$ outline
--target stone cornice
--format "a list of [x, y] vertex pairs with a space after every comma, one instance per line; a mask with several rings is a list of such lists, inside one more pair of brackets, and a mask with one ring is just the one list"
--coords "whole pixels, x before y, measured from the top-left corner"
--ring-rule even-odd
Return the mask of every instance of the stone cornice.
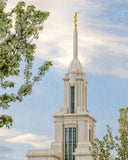
[[64, 81], [69, 81], [71, 79], [67, 78], [63, 78]]
[[93, 117], [88, 113], [84, 113], [74, 114], [76, 113], [72, 114], [71, 113], [67, 114], [59, 114], [59, 113], [52, 116], [55, 118], [63, 118], [61, 119], [66, 118], [71, 118], [72, 116], [73, 120], [76, 116], [77, 120], [79, 118], [81, 118], [82, 121], [84, 117], [85, 119], [87, 117], [91, 119], [95, 122], [97, 122], [95, 118]]
[[55, 152], [51, 150], [29, 150], [27, 155], [25, 155], [29, 158], [40, 157], [50, 157], [60, 159], [61, 155], [59, 152]]

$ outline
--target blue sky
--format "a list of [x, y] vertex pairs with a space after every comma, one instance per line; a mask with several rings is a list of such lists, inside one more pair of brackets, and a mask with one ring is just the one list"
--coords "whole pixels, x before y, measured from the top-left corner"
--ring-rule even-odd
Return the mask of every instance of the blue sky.
[[[78, 17], [79, 47], [79, 58], [83, 66], [83, 69], [86, 74], [88, 85], [88, 109], [97, 121], [96, 128], [96, 137], [102, 138], [106, 131], [106, 125], [109, 124], [113, 129], [113, 134], [116, 135], [118, 128], [118, 122], [117, 122], [119, 114], [118, 110], [122, 107], [127, 107], [128, 101], [128, 26], [128, 1], [126, 0], [82, 0], [26, 0], [27, 5], [34, 4], [39, 9], [46, 11], [50, 11], [51, 13], [48, 19], [44, 24], [44, 30], [40, 33], [40, 37], [37, 43], [37, 47], [35, 57], [34, 71], [45, 60], [52, 60], [54, 65], [46, 74], [42, 81], [38, 83], [34, 86], [32, 95], [25, 98], [23, 102], [21, 103], [12, 104], [9, 110], [5, 112], [13, 116], [14, 122], [13, 127], [9, 130], [5, 128], [0, 129], [0, 159], [5, 160], [26, 160], [25, 155], [29, 149], [47, 148], [50, 147], [50, 143], [54, 138], [54, 125], [52, 115], [56, 112], [58, 112], [63, 105], [63, 82], [64, 74], [67, 72], [69, 63], [72, 59], [72, 47], [73, 21], [74, 12], [77, 11], [82, 10]], [[8, 0], [7, 10], [14, 7], [18, 0]], [[19, 85], [21, 79], [15, 79]]]

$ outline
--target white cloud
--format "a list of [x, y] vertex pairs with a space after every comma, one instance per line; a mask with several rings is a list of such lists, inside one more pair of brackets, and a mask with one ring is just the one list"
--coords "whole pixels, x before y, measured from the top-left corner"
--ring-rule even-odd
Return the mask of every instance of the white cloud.
[[52, 140], [47, 136], [42, 136], [30, 133], [24, 133], [18, 130], [14, 129], [5, 129], [1, 128], [0, 131], [0, 137], [3, 137], [3, 139], [5, 142], [14, 143], [25, 144], [29, 144], [34, 147], [37, 148], [46, 148], [50, 147], [51, 142]]
[[13, 129], [5, 129], [1, 128], [0, 131], [0, 137], [11, 136], [15, 136], [22, 133], [20, 132], [22, 131], [20, 131]]
[[50, 139], [46, 136], [40, 136], [29, 133], [25, 134], [18, 135], [14, 137], [4, 139], [5, 142], [14, 143], [26, 144], [30, 144], [32, 146], [36, 148], [46, 148], [50, 146], [51, 140], [48, 140]]
[[[99, 19], [94, 19], [94, 16], [102, 14], [102, 13], [111, 2], [112, 1], [105, 2], [105, 4], [94, 1], [84, 0], [60, 0], [62, 1], [54, 0], [45, 0], [37, 2], [33, 0], [26, 0], [28, 5], [32, 4], [36, 5], [40, 9], [50, 11], [51, 13], [47, 20], [44, 24], [44, 28], [43, 32], [40, 32], [40, 37], [37, 43], [37, 47], [36, 56], [44, 60], [52, 60], [55, 68], [60, 71], [61, 69], [62, 71], [67, 68], [72, 58], [72, 48], [73, 48], [72, 44], [73, 24], [73, 20], [74, 12], [77, 11], [82, 10], [78, 17], [79, 43], [79, 58], [83, 65], [83, 67], [86, 67], [86, 71], [95, 74], [110, 74], [118, 76], [127, 78], [128, 73], [126, 69], [123, 65], [124, 65], [124, 57], [128, 55], [128, 37], [122, 37], [118, 34], [113, 32], [109, 33], [101, 30], [105, 28], [111, 30], [118, 29], [123, 32], [128, 30], [125, 26], [119, 24], [119, 25], [109, 22], [109, 21], [98, 18]], [[8, 2], [8, 9], [15, 5], [18, 0], [15, 1], [13, 0]], [[119, 0], [115, 0], [114, 3], [122, 1]], [[117, 59], [119, 62], [115, 63], [114, 59]], [[102, 61], [99, 65], [99, 63], [102, 59]], [[102, 63], [104, 63], [103, 67]]]
[[[25, 134], [22, 132], [18, 130], [12, 129], [1, 129], [0, 132], [0, 137], [3, 137], [5, 142], [14, 143], [25, 144], [29, 144], [34, 147], [37, 148], [45, 148], [50, 147], [51, 141], [48, 136], [41, 136], [30, 133], [25, 133]], [[6, 137], [8, 138], [5, 138]]]
[[49, 148], [51, 144], [52, 141], [50, 139], [49, 141], [39, 142], [32, 142], [32, 141], [26, 144], [29, 144], [34, 147], [37, 148]]
[[[127, 47], [128, 42], [128, 38], [126, 36], [125, 38], [110, 34], [99, 32], [95, 30], [83, 28], [84, 27], [79, 27], [79, 58], [83, 65], [89, 73], [90, 72], [94, 74], [98, 74], [94, 67], [94, 63], [100, 74], [111, 74], [123, 77], [121, 72], [117, 73], [119, 74], [114, 74], [118, 72], [113, 72], [112, 69], [114, 67], [116, 71], [119, 67], [123, 67], [124, 64], [122, 62], [124, 58], [124, 56], [128, 56], [128, 45]], [[64, 28], [61, 29], [66, 31], [62, 33], [60, 33], [57, 31], [52, 32], [48, 43], [47, 43], [42, 39], [42, 52], [37, 52], [39, 57], [43, 59], [45, 58], [53, 60], [54, 66], [55, 67], [63, 70], [63, 69], [67, 68], [72, 58], [72, 47], [73, 49], [72, 42], [72, 31], [69, 29], [62, 27]], [[108, 61], [106, 64], [110, 61], [111, 63], [111, 67], [105, 72], [106, 68], [102, 68], [105, 66], [99, 67], [99, 60], [102, 56], [106, 57], [106, 61], [108, 59]], [[117, 64], [113, 63], [115, 58], [122, 59], [122, 61], [118, 61], [118, 63]], [[123, 68], [121, 68], [123, 72], [128, 72]], [[43, 46], [45, 49], [45, 45], [46, 47], [45, 54], [43, 51], [44, 51]], [[45, 36], [45, 31], [43, 34], [42, 32], [42, 37]], [[52, 47], [48, 44], [52, 43]], [[108, 58], [109, 58], [112, 57], [111, 61]], [[125, 73], [124, 77], [128, 75], [126, 74]], [[104, 61], [104, 59], [101, 60]], [[47, 31], [47, 26], [46, 29]], [[40, 46], [40, 41], [39, 44]]]

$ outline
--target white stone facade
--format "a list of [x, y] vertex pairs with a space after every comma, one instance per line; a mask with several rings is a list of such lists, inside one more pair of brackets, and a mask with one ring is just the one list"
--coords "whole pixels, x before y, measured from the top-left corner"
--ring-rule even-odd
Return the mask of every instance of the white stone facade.
[[29, 150], [27, 156], [29, 160], [60, 160], [60, 153], [53, 151], [50, 149], [48, 150]]
[[90, 141], [93, 141], [95, 133], [95, 126], [96, 120], [92, 117], [87, 109], [87, 82], [85, 74], [83, 72], [82, 66], [79, 60], [78, 59], [78, 37], [77, 28], [75, 28], [73, 38], [73, 59], [70, 64], [68, 69], [68, 73], [66, 75], [65, 73], [64, 82], [64, 107], [60, 109], [60, 112], [55, 114], [53, 117], [54, 117], [55, 129], [54, 138], [54, 142], [52, 142], [50, 150], [32, 150], [28, 151], [27, 158], [28, 156], [28, 160], [92, 160], [91, 156], [89, 151]]

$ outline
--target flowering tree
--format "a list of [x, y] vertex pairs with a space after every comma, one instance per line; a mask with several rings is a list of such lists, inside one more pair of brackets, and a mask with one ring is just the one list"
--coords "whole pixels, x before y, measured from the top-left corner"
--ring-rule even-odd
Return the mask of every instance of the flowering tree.
[[[46, 70], [47, 71], [48, 71], [50, 66], [52, 66], [52, 62], [50, 61], [45, 61], [39, 68], [37, 76], [33, 76], [32, 70], [33, 66], [34, 54], [36, 46], [33, 42], [33, 40], [35, 40], [39, 38], [39, 31], [43, 29], [43, 23], [47, 18], [49, 16], [49, 12], [43, 12], [39, 10], [36, 10], [35, 6], [31, 5], [26, 7], [26, 6], [25, 2], [21, 1], [9, 12], [7, 13], [5, 10], [7, 4], [7, 0], [0, 0], [0, 108], [4, 110], [8, 109], [10, 106], [10, 102], [14, 102], [18, 101], [21, 102], [25, 96], [30, 95], [32, 92], [32, 88], [35, 83], [36, 82], [41, 80], [42, 76], [44, 76]], [[24, 81], [18, 89], [16, 93], [12, 92], [8, 92], [8, 89], [15, 88], [16, 84], [15, 82], [10, 80], [14, 78], [15, 76], [19, 78], [21, 70], [20, 67], [21, 63], [24, 63]], [[11, 126], [13, 121], [11, 116], [5, 115], [0, 115], [0, 127], [7, 126], [5, 127], [9, 127]]]
[[97, 137], [92, 143], [92, 147], [91, 145], [90, 150], [93, 160], [110, 160], [111, 154], [111, 150], [115, 150], [117, 153], [117, 158], [114, 159], [119, 160], [128, 160], [128, 106], [125, 110], [125, 108], [122, 108], [118, 111], [120, 111], [120, 116], [118, 121], [119, 123], [119, 136], [116, 136], [115, 139], [113, 138], [111, 129], [107, 124], [107, 132], [108, 132], [103, 138], [103, 140], [99, 140]]

